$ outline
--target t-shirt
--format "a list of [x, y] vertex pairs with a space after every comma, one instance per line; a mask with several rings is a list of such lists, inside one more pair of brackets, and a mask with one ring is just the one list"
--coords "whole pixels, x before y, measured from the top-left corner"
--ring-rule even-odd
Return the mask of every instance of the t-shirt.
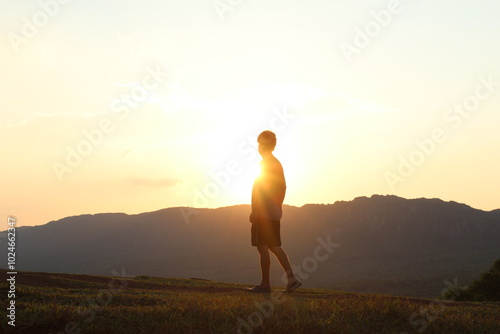
[[282, 204], [285, 196], [286, 188], [286, 184], [282, 165], [275, 156], [265, 157], [260, 163], [261, 173], [254, 181], [252, 192], [252, 209], [251, 220], [261, 218], [275, 220], [280, 220], [282, 216]]

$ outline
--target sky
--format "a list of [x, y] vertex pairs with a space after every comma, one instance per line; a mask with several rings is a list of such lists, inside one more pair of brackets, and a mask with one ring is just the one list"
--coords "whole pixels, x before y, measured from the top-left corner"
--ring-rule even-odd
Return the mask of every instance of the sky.
[[376, 194], [390, 194], [408, 198], [436, 198], [464, 203], [480, 210], [500, 209], [500, 130], [500, 2], [493, 0], [396, 1], [200, 0], [167, 1], [85, 0], [44, 0], [0, 3], [0, 183], [0, 211], [7, 229], [7, 217], [16, 217], [17, 226], [38, 225], [73, 215], [118, 212], [132, 214], [180, 206], [211, 208], [249, 203], [253, 178], [257, 175], [259, 157], [256, 150], [256, 136], [265, 129], [274, 130], [278, 139], [275, 155], [283, 164], [288, 187], [285, 204], [299, 206], [309, 203], [328, 203]]

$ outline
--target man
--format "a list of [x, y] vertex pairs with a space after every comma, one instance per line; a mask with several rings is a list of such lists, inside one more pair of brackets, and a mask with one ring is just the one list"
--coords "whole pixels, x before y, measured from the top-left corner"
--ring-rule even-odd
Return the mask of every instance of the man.
[[272, 154], [276, 145], [276, 135], [272, 132], [267, 130], [258, 135], [258, 150], [263, 159], [260, 163], [261, 173], [255, 180], [252, 191], [252, 211], [250, 216], [250, 220], [252, 224], [251, 233], [252, 246], [256, 246], [259, 253], [262, 278], [260, 284], [252, 288], [247, 289], [248, 292], [267, 293], [271, 291], [269, 275], [270, 273], [270, 251], [274, 254], [283, 268], [287, 275], [288, 283], [284, 292], [292, 292], [302, 285], [300, 281], [293, 274], [287, 253], [281, 248], [280, 227], [280, 222], [282, 215], [282, 204], [285, 196], [286, 186], [283, 169], [281, 164], [277, 158]]

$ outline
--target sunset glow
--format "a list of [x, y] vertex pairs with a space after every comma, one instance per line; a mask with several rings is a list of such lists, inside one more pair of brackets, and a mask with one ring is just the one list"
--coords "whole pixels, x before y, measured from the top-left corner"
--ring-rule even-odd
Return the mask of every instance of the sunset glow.
[[252, 182], [258, 173], [257, 135], [268, 128], [277, 134], [276, 156], [283, 164], [287, 185], [285, 204], [299, 206], [309, 203], [327, 203], [375, 194], [393, 194], [408, 198], [433, 197], [461, 202], [486, 211], [500, 208], [500, 145], [500, 43], [500, 4], [492, 1], [401, 1], [396, 9], [381, 1], [351, 2], [327, 2], [277, 1], [265, 3], [246, 1], [226, 12], [215, 10], [211, 1], [151, 2], [113, 1], [75, 1], [62, 5], [42, 23], [44, 10], [38, 2], [3, 2], [0, 13], [1, 45], [0, 152], [2, 159], [0, 207], [4, 216], [16, 216], [19, 226], [43, 224], [66, 216], [105, 212], [137, 213], [178, 206], [216, 207], [250, 203]]

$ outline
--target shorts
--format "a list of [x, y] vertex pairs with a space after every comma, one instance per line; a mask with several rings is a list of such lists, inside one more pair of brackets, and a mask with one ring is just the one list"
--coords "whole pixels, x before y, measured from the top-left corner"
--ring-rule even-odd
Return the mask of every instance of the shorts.
[[280, 227], [280, 220], [258, 219], [252, 223], [251, 232], [251, 240], [252, 246], [262, 246], [277, 247], [281, 246]]

